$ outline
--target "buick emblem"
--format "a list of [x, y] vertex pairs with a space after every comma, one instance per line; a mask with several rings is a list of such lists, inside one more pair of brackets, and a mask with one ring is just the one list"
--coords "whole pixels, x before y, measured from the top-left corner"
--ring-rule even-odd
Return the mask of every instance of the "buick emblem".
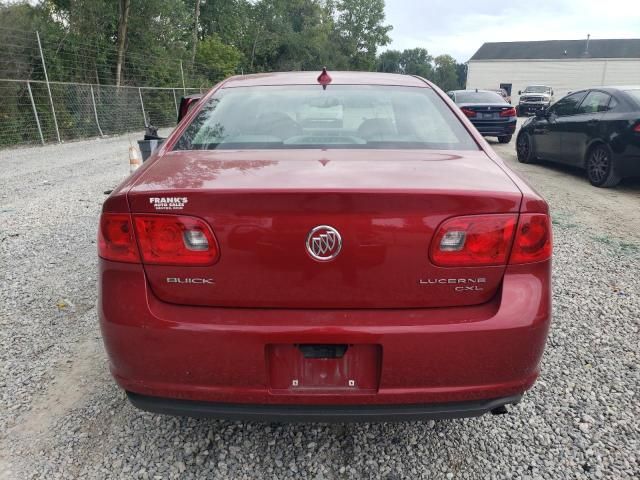
[[340, 252], [342, 245], [342, 240], [338, 231], [333, 227], [325, 225], [321, 225], [312, 229], [308, 234], [306, 240], [306, 249], [310, 256], [314, 259], [321, 262], [333, 260]]

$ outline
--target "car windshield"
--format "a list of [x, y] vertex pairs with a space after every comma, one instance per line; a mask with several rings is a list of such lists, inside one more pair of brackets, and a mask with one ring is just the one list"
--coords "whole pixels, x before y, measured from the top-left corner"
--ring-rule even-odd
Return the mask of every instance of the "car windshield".
[[470, 92], [455, 92], [455, 99], [456, 103], [504, 103], [505, 101], [503, 97], [497, 93], [494, 92], [482, 91], [477, 92], [474, 91]]
[[550, 89], [549, 87], [541, 86], [528, 86], [524, 91], [524, 93], [547, 93]]
[[467, 131], [441, 98], [431, 88], [387, 86], [347, 85], [330, 85], [325, 91], [318, 85], [294, 85], [290, 86], [258, 86], [221, 89], [207, 101], [175, 145], [174, 150], [226, 149], [323, 148], [414, 149], [477, 150], [478, 146]]

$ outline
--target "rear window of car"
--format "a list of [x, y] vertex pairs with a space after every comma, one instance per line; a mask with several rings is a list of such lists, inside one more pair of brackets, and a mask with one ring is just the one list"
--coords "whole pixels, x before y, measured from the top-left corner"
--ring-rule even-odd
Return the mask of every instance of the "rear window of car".
[[625, 92], [629, 95], [635, 100], [638, 105], [640, 105], [640, 89], [633, 89], [629, 90], [625, 90]]
[[325, 91], [318, 85], [295, 85], [291, 86], [260, 86], [227, 88], [219, 90], [201, 109], [175, 145], [174, 150], [231, 149], [288, 149], [323, 148], [478, 150], [478, 146], [459, 120], [440, 97], [431, 88], [387, 86], [347, 85], [329, 85]]
[[505, 101], [503, 97], [497, 93], [491, 92], [455, 92], [455, 99], [456, 103], [504, 103]]

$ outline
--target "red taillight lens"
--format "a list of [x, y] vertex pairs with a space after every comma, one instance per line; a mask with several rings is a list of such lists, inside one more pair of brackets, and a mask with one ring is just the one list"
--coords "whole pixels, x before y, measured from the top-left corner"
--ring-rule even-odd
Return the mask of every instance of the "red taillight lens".
[[528, 263], [546, 260], [550, 258], [552, 253], [552, 232], [548, 214], [522, 214], [519, 221], [513, 248], [510, 259], [510, 264], [517, 264]]
[[514, 107], [512, 107], [501, 111], [500, 113], [500, 117], [515, 117], [516, 115], [516, 111]]
[[633, 131], [637, 133], [640, 133], [640, 122], [638, 123], [634, 126]]
[[215, 263], [219, 256], [218, 245], [211, 229], [207, 223], [198, 218], [186, 216], [162, 215], [133, 215], [136, 234], [140, 247], [143, 264], [202, 266]]
[[545, 214], [523, 213], [519, 217], [515, 214], [500, 214], [457, 217], [444, 221], [434, 235], [430, 250], [431, 261], [436, 265], [444, 267], [487, 266], [496, 265], [505, 265], [509, 257], [509, 264], [522, 264], [548, 260], [552, 253], [552, 233], [549, 216]]
[[510, 251], [517, 220], [517, 214], [496, 214], [456, 217], [445, 221], [438, 229], [432, 242], [430, 252], [431, 261], [436, 265], [445, 267], [505, 265]]
[[98, 255], [103, 258], [108, 260], [131, 263], [138, 263], [140, 260], [136, 243], [134, 238], [130, 215], [126, 214], [103, 213], [100, 220], [98, 235]]
[[476, 112], [468, 108], [464, 107], [460, 109], [462, 110], [462, 112], [468, 117], [474, 117], [476, 116]]

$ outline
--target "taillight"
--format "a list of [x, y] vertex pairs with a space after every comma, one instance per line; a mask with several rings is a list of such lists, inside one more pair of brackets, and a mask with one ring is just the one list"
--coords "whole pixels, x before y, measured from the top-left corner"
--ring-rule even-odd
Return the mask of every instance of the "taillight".
[[98, 255], [103, 258], [108, 260], [131, 263], [138, 263], [140, 260], [136, 243], [134, 237], [130, 214], [103, 213], [100, 219], [100, 223], [98, 233]]
[[519, 220], [514, 243], [509, 264], [517, 264], [528, 263], [546, 260], [550, 258], [552, 253], [552, 232], [548, 214], [528, 214], [526, 213], [521, 215]]
[[136, 234], [140, 248], [142, 260], [144, 264], [199, 266], [214, 264], [219, 256], [218, 245], [211, 229], [207, 223], [198, 218], [186, 216], [166, 215], [137, 215], [133, 215]]
[[516, 111], [514, 107], [513, 107], [502, 110], [500, 113], [500, 117], [515, 117], [516, 115]]
[[475, 117], [477, 113], [473, 110], [465, 107], [462, 107], [461, 109], [464, 114], [468, 117]]
[[499, 265], [514, 264], [530, 263], [550, 259], [552, 249], [552, 235], [548, 214], [520, 214], [519, 220], [517, 214], [492, 214], [455, 217], [443, 222], [434, 235], [430, 250], [430, 257], [433, 264], [444, 267], [494, 266]]
[[436, 265], [445, 267], [502, 265], [506, 264], [510, 249], [517, 220], [517, 214], [494, 214], [492, 215], [480, 215], [457, 217], [445, 221], [438, 229], [431, 244], [430, 255], [432, 262]]
[[640, 122], [639, 122], [633, 127], [633, 131], [637, 133], [640, 133]]

